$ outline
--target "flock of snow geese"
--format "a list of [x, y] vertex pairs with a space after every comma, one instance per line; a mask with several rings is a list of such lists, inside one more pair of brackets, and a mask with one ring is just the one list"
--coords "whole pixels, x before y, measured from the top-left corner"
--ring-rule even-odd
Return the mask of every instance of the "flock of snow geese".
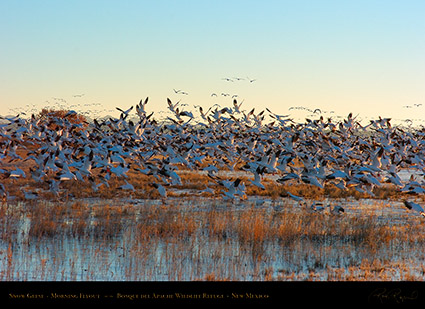
[[[52, 193], [59, 194], [62, 182], [77, 181], [90, 181], [94, 192], [101, 186], [109, 187], [109, 181], [114, 174], [125, 183], [119, 189], [135, 191], [127, 174], [131, 170], [137, 173], [153, 176], [151, 185], [157, 189], [162, 198], [167, 198], [167, 188], [182, 184], [178, 171], [182, 168], [207, 173], [211, 181], [221, 188], [219, 193], [222, 198], [231, 200], [246, 197], [246, 185], [252, 185], [264, 190], [263, 178], [272, 175], [277, 186], [281, 184], [302, 183], [321, 188], [330, 183], [340, 190], [354, 188], [360, 192], [373, 196], [374, 187], [390, 184], [396, 186], [401, 192], [417, 195], [425, 194], [424, 170], [425, 166], [425, 129], [410, 130], [397, 126], [392, 126], [388, 118], [378, 118], [362, 126], [351, 113], [343, 121], [335, 122], [330, 118], [306, 119], [305, 123], [296, 123], [286, 115], [277, 115], [267, 108], [260, 112], [242, 110], [236, 99], [230, 107], [215, 107], [205, 111], [198, 105], [200, 118], [168, 99], [168, 108], [172, 115], [160, 124], [146, 109], [148, 98], [129, 108], [117, 108], [121, 113], [119, 118], [112, 118], [85, 123], [72, 123], [71, 118], [76, 112], [70, 111], [63, 117], [51, 117], [47, 124], [33, 115], [26, 119], [19, 117], [3, 117], [0, 126], [0, 158], [1, 162], [0, 171], [3, 179], [9, 178], [13, 179], [31, 177], [37, 182], [47, 182]], [[252, 177], [249, 182], [237, 177], [217, 175], [219, 170], [242, 171]], [[424, 209], [415, 202], [405, 200], [404, 205], [425, 217]], [[399, 174], [406, 169], [415, 171], [411, 177], [403, 180]], [[20, 168], [19, 162], [31, 161], [32, 167], [26, 172]], [[304, 198], [288, 192], [287, 196], [305, 204]], [[313, 203], [309, 208], [313, 211], [323, 211], [324, 206]], [[5, 185], [0, 182], [0, 193], [5, 199], [8, 193]], [[27, 199], [37, 198], [36, 192], [24, 192]], [[333, 207], [330, 211], [340, 213], [345, 210], [341, 207]], [[27, 150], [28, 155], [24, 158], [19, 155], [19, 149]], [[206, 187], [204, 192], [215, 192], [210, 188]], [[37, 145], [30, 149], [29, 145]]]

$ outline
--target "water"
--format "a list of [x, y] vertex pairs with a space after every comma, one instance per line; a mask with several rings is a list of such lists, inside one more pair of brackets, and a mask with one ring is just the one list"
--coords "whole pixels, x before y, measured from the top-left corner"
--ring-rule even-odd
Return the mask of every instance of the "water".
[[[141, 228], [148, 227], [145, 211], [149, 209], [155, 215], [155, 209], [163, 207], [159, 200], [138, 200], [114, 201], [116, 208], [131, 204], [131, 211], [114, 221], [113, 230], [108, 232], [107, 228], [102, 226], [104, 218], [96, 217], [93, 210], [87, 218], [83, 233], [71, 233], [73, 227], [81, 222], [72, 216], [63, 219], [60, 226], [61, 230], [49, 235], [35, 236], [32, 229], [37, 219], [26, 215], [16, 216], [14, 222], [2, 221], [4, 235], [0, 240], [0, 280], [57, 281], [186, 281], [212, 279], [243, 280], [330, 280], [342, 273], [346, 276], [360, 272], [364, 261], [381, 260], [397, 269], [400, 264], [406, 265], [412, 277], [425, 279], [421, 266], [425, 257], [422, 250], [404, 245], [402, 241], [396, 241], [387, 246], [380, 247], [371, 253], [363, 247], [334, 237], [321, 237], [319, 241], [304, 240], [296, 243], [284, 242], [267, 238], [263, 241], [243, 241], [230, 232], [213, 238], [205, 223], [205, 214], [213, 210], [218, 213], [230, 211], [242, 214], [245, 210], [258, 211], [272, 215], [283, 211], [302, 212], [296, 201], [285, 199], [252, 198], [232, 203], [224, 203], [219, 200], [205, 198], [169, 200], [169, 204], [179, 203], [178, 212], [181, 216], [175, 215], [170, 221], [187, 219], [190, 224], [197, 224], [192, 233], [185, 231], [171, 235], [162, 235], [160, 229], [142, 234]], [[374, 215], [379, 223], [394, 226], [407, 226], [413, 221], [420, 219], [416, 214], [410, 213], [398, 201], [349, 200], [328, 200], [324, 202], [343, 205], [346, 217]], [[93, 199], [83, 201], [90, 206], [102, 207], [113, 202]], [[389, 280], [401, 280], [405, 278], [398, 271], [390, 271]], [[11, 226], [15, 229], [13, 233], [4, 231]], [[170, 215], [174, 215], [171, 204], [169, 207]], [[160, 216], [151, 220], [166, 220]], [[25, 206], [16, 204], [15, 210]]]

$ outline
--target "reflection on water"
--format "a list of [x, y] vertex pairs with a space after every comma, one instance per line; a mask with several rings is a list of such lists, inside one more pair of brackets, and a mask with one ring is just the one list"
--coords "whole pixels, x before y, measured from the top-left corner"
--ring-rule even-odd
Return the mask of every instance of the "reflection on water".
[[[310, 238], [294, 243], [269, 239], [262, 241], [243, 241], [230, 233], [213, 238], [207, 226], [196, 226], [193, 233], [159, 236], [161, 231], [142, 231], [150, 226], [142, 224], [146, 218], [141, 214], [148, 208], [161, 208], [160, 201], [133, 200], [125, 202], [132, 205], [132, 214], [114, 220], [112, 232], [102, 225], [102, 218], [97, 218], [93, 210], [88, 217], [83, 235], [75, 232], [76, 225], [82, 224], [75, 218], [64, 218], [58, 227], [63, 231], [50, 234], [35, 235], [34, 218], [24, 215], [18, 216], [16, 222], [2, 221], [3, 236], [0, 240], [0, 272], [1, 280], [96, 281], [111, 281], [130, 280], [157, 281], [214, 280], [218, 279], [237, 280], [277, 280], [281, 278], [297, 280], [327, 280], [336, 279], [334, 271], [330, 278], [330, 269], [336, 269], [346, 273], [360, 271], [364, 261], [382, 260], [392, 264], [405, 263], [415, 277], [424, 278], [423, 268], [419, 267], [424, 258], [422, 250], [414, 251], [402, 241], [393, 242], [388, 246], [382, 246], [371, 252], [358, 245], [334, 236]], [[209, 209], [213, 208], [218, 212], [231, 209], [234, 213], [249, 208], [261, 209], [272, 213], [282, 211], [303, 211], [297, 203], [291, 200], [276, 200], [249, 198], [248, 200], [225, 204], [220, 203], [215, 200], [201, 199], [180, 201], [180, 211], [187, 211], [195, 224], [197, 216]], [[402, 207], [400, 202], [368, 200], [328, 200], [324, 203], [340, 203], [346, 210], [345, 216], [360, 216], [365, 213], [376, 216], [378, 222], [394, 225], [407, 225], [409, 220], [416, 219]], [[400, 272], [394, 270], [388, 280], [402, 280]], [[12, 237], [9, 228], [14, 230]], [[176, 215], [176, 220], [182, 219]]]

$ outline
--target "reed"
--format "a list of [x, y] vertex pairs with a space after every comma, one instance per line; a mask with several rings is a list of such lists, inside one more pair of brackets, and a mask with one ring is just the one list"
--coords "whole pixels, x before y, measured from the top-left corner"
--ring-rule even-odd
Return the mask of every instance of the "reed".
[[283, 203], [281, 211], [243, 201], [238, 204], [226, 203], [210, 198], [208, 206], [200, 207], [197, 199], [187, 200], [180, 199], [172, 203], [162, 204], [147, 200], [139, 204], [129, 204], [115, 200], [100, 200], [96, 203], [79, 200], [64, 202], [54, 202], [40, 201], [29, 204], [3, 205], [0, 209], [0, 232], [2, 243], [0, 247], [0, 280], [265, 280], [413, 280], [424, 279], [425, 268], [412, 257], [412, 252], [422, 252], [424, 241], [424, 227], [421, 221], [409, 218], [410, 224], [390, 224], [380, 219], [381, 213], [367, 210], [363, 213], [334, 216], [327, 213], [312, 213], [292, 205]]
[[[158, 180], [155, 176], [142, 174], [135, 169], [137, 165], [136, 161], [128, 159], [131, 166], [126, 179], [112, 175], [108, 181], [108, 185], [101, 185], [96, 190], [86, 176], [85, 180], [61, 181], [59, 194], [52, 193], [49, 188], [48, 181], [55, 179], [56, 174], [52, 172], [44, 176], [42, 181], [35, 181], [30, 175], [30, 168], [34, 168], [32, 160], [9, 161], [0, 162], [0, 167], [8, 170], [19, 167], [26, 173], [27, 177], [15, 179], [6, 178], [2, 179], [2, 183], [6, 188], [8, 195], [19, 201], [25, 200], [23, 191], [36, 191], [39, 195], [39, 199], [54, 201], [64, 201], [74, 198], [89, 198], [94, 197], [108, 199], [120, 197], [124, 198], [129, 195], [141, 199], [156, 199], [160, 197], [156, 189], [150, 185]], [[247, 181], [253, 178], [249, 173], [244, 176], [238, 176], [246, 184], [246, 196], [266, 196], [275, 199], [285, 196], [289, 193], [309, 199], [336, 198], [351, 198], [362, 199], [366, 198], [385, 199], [402, 198], [409, 195], [400, 192], [397, 188], [388, 184], [373, 188], [374, 196], [362, 193], [353, 188], [342, 190], [329, 183], [325, 184], [324, 188], [319, 188], [315, 186], [301, 183], [295, 183], [279, 184], [267, 177], [262, 180], [265, 190], [259, 188]], [[213, 196], [218, 197], [223, 188], [212, 180], [205, 174], [200, 173], [196, 170], [191, 170], [180, 164], [173, 165], [181, 179], [181, 184], [167, 186], [170, 196], [182, 196], [173, 192], [173, 190], [187, 190], [186, 196], [200, 195], [198, 193], [208, 187], [215, 189], [217, 193]], [[104, 173], [101, 169], [92, 169], [92, 176], [96, 184], [101, 184]], [[37, 148], [34, 144], [26, 150], [20, 148], [19, 153], [22, 158], [28, 158], [30, 152]], [[135, 188], [134, 192], [118, 189], [121, 185], [125, 184], [125, 180], [132, 184]], [[234, 171], [240, 171], [240, 163]], [[207, 160], [203, 166], [213, 162]], [[222, 172], [227, 168], [222, 167]], [[419, 197], [422, 201], [425, 197]]]

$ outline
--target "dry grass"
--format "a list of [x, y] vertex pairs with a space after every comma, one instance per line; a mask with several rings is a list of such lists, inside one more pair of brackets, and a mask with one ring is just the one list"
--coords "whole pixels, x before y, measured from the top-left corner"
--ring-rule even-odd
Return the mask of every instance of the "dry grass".
[[[9, 161], [4, 159], [0, 164], [1, 169], [9, 170], [19, 167], [28, 175], [25, 179], [15, 179], [5, 178], [1, 180], [9, 196], [19, 201], [25, 200], [23, 191], [34, 191], [38, 193], [40, 199], [52, 201], [64, 201], [74, 198], [97, 198], [110, 199], [120, 197], [124, 198], [129, 196], [141, 199], [156, 199], [161, 197], [151, 184], [158, 181], [155, 177], [142, 174], [134, 169], [138, 165], [130, 159], [131, 168], [126, 179], [120, 178], [113, 175], [108, 182], [109, 186], [101, 185], [97, 190], [93, 189], [92, 184], [88, 181], [61, 181], [59, 195], [54, 195], [49, 189], [48, 179], [54, 179], [55, 174], [46, 175], [41, 183], [36, 181], [30, 176], [30, 169], [35, 163], [31, 160]], [[259, 189], [248, 181], [253, 178], [249, 173], [245, 176], [238, 176], [246, 184], [246, 196], [267, 196], [275, 199], [288, 196], [288, 192], [295, 195], [310, 199], [337, 198], [346, 198], [353, 197], [357, 199], [372, 198], [366, 194], [359, 192], [353, 188], [342, 190], [329, 183], [325, 185], [323, 189], [311, 185], [288, 182], [285, 186], [267, 178], [262, 179], [266, 190]], [[166, 186], [170, 197], [198, 195], [200, 191], [209, 187], [215, 190], [217, 197], [223, 188], [211, 180], [208, 176], [197, 171], [192, 171], [180, 164], [175, 166], [183, 184], [175, 186]], [[392, 199], [408, 197], [406, 193], [401, 193], [395, 186], [384, 185], [373, 189], [376, 199]], [[36, 150], [39, 145], [24, 143], [27, 149], [19, 148], [17, 154], [24, 158], [28, 157], [29, 152]], [[97, 184], [101, 183], [103, 175], [101, 169], [93, 169], [92, 172]], [[126, 180], [136, 188], [134, 192], [117, 189], [124, 184]], [[173, 190], [187, 190], [187, 193], [174, 193]], [[210, 164], [208, 160], [203, 165]], [[211, 196], [205, 193], [201, 196]], [[420, 197], [423, 201], [425, 197]]]
[[[311, 213], [295, 207], [284, 198], [291, 194], [314, 200], [335, 199], [354, 199], [360, 201], [371, 197], [354, 189], [341, 190], [329, 183], [322, 188], [298, 183], [278, 184], [268, 178], [263, 179], [265, 191], [249, 183], [250, 174], [237, 174], [246, 186], [246, 196], [266, 197], [282, 206], [279, 211], [272, 207], [260, 207], [247, 201], [226, 203], [219, 198], [222, 187], [203, 174], [196, 171], [189, 171], [187, 166], [175, 165], [182, 180], [182, 185], [167, 186], [169, 200], [156, 203], [152, 200], [160, 200], [159, 192], [150, 184], [158, 179], [135, 171], [136, 161], [126, 158], [133, 168], [128, 172], [126, 180], [134, 186], [134, 191], [121, 190], [124, 179], [113, 176], [95, 191], [89, 181], [65, 181], [60, 184], [60, 192], [57, 196], [49, 190], [47, 179], [54, 180], [55, 174], [46, 175], [41, 182], [36, 182], [29, 174], [34, 162], [26, 159], [31, 152], [38, 154], [41, 145], [24, 140], [16, 152], [23, 160], [12, 158], [0, 161], [0, 169], [10, 170], [19, 167], [25, 171], [27, 179], [10, 179], [5, 175], [1, 181], [9, 195], [9, 200], [3, 202], [0, 208], [0, 280], [227, 280], [423, 280], [425, 275], [423, 248], [425, 241], [423, 221], [410, 218], [407, 225], [381, 220], [377, 214], [368, 211], [340, 216], [333, 216], [326, 213]], [[395, 187], [384, 185], [373, 189], [375, 201], [405, 198]], [[100, 168], [93, 168], [93, 178], [98, 184], [104, 175]], [[24, 191], [38, 192], [38, 200], [25, 200]], [[199, 193], [207, 187], [214, 189], [216, 194]], [[203, 197], [208, 197], [208, 206], [198, 205]], [[140, 200], [140, 204], [126, 204], [123, 200]], [[214, 163], [211, 156], [204, 161], [203, 166]], [[295, 159], [295, 166], [301, 167], [304, 163]], [[64, 140], [62, 146], [74, 147]], [[243, 163], [239, 163], [234, 170], [239, 171]], [[174, 199], [183, 196], [190, 199]], [[157, 155], [151, 159], [162, 159]]]
[[0, 209], [0, 239], [3, 244], [0, 249], [0, 280], [126, 280], [353, 280], [424, 280], [425, 269], [414, 266], [418, 259], [410, 260], [412, 252], [421, 253], [425, 240], [424, 226], [420, 220], [411, 220], [409, 225], [389, 224], [378, 219], [378, 215], [371, 211], [353, 215], [333, 216], [326, 213], [311, 213], [284, 203], [279, 211], [269, 207], [259, 207], [245, 200], [243, 205], [223, 204], [220, 200], [210, 199], [209, 206], [199, 207], [196, 199], [164, 204], [146, 201], [139, 204], [126, 204], [118, 199], [106, 200], [101, 199], [97, 202], [76, 199], [68, 201], [20, 203], [3, 205]]

